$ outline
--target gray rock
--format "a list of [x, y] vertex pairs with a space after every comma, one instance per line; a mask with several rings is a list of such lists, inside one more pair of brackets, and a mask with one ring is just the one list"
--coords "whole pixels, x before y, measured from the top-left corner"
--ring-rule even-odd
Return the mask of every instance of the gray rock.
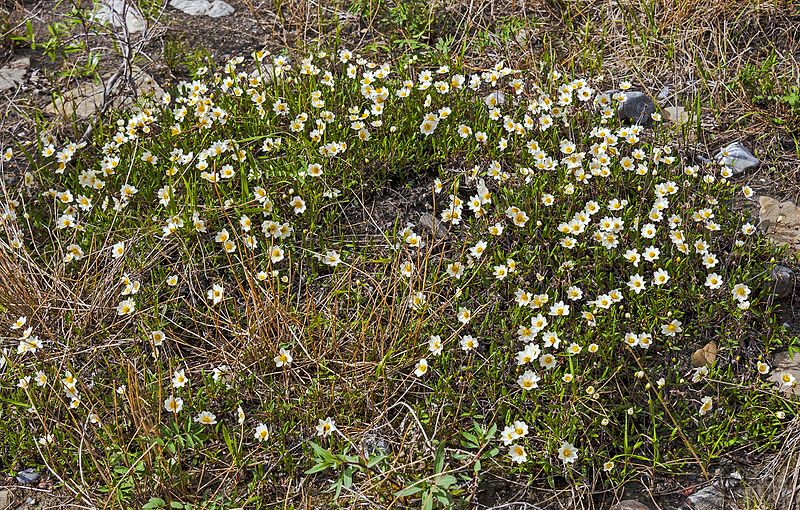
[[23, 83], [25, 75], [30, 65], [30, 61], [27, 57], [25, 58], [17, 59], [6, 66], [0, 69], [0, 93], [11, 89], [15, 89]]
[[690, 495], [688, 498], [694, 510], [738, 510], [738, 507], [733, 499], [729, 497], [715, 484], [706, 487]]
[[171, 0], [170, 6], [190, 15], [196, 16], [205, 14], [211, 7], [211, 2], [207, 0]]
[[226, 16], [232, 14], [235, 10], [232, 6], [225, 2], [221, 0], [217, 0], [212, 3], [211, 8], [205, 14], [210, 17], [215, 18]]
[[142, 14], [132, 1], [128, 0], [102, 0], [98, 5], [93, 17], [96, 21], [109, 24], [113, 27], [126, 29], [128, 33], [132, 34], [145, 30], [146, 26], [146, 22]]
[[650, 508], [638, 501], [630, 499], [624, 500], [612, 506], [609, 510], [650, 510]]
[[195, 16], [204, 15], [216, 18], [229, 15], [234, 12], [234, 8], [230, 5], [222, 0], [216, 0], [212, 1], [206, 0], [171, 0], [169, 5], [187, 14]]
[[759, 226], [766, 234], [768, 238], [777, 244], [786, 245], [796, 250], [800, 250], [800, 207], [789, 201], [781, 202], [769, 196], [760, 196], [758, 199], [760, 207], [759, 214]]
[[715, 157], [716, 161], [728, 167], [733, 171], [734, 175], [740, 175], [749, 170], [756, 168], [761, 162], [754, 156], [750, 150], [739, 142], [734, 142], [723, 148], [719, 151]]
[[41, 474], [35, 470], [31, 468], [27, 468], [18, 472], [15, 477], [18, 482], [22, 484], [28, 484], [30, 485], [35, 484], [41, 479]]
[[626, 91], [625, 94], [626, 99], [621, 105], [619, 109], [619, 115], [624, 121], [646, 127], [652, 126], [652, 120], [651, 116], [656, 110], [654, 101], [650, 97], [643, 93], [638, 91]]
[[437, 239], [443, 240], [449, 238], [449, 232], [446, 226], [439, 220], [429, 213], [423, 213], [417, 223], [431, 234]]
[[490, 507], [485, 507], [485, 510], [543, 510], [542, 508], [531, 503], [523, 501], [517, 501], [515, 502], [509, 502], [500, 504], [496, 506]]
[[777, 264], [772, 267], [770, 274], [770, 278], [767, 284], [768, 289], [775, 297], [782, 298], [787, 297], [792, 295], [796, 284], [796, 276], [793, 270], [788, 267]]

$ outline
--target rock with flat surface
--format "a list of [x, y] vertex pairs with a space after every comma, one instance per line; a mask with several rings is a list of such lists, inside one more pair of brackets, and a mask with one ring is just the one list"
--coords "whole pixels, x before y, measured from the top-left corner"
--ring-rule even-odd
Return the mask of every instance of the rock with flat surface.
[[93, 16], [95, 20], [102, 23], [106, 23], [116, 28], [122, 29], [130, 34], [141, 32], [146, 29], [146, 22], [140, 10], [136, 7], [135, 3], [129, 0], [102, 0], [99, 4]]
[[742, 175], [747, 171], [755, 168], [761, 163], [752, 153], [749, 149], [739, 142], [734, 142], [723, 148], [718, 152], [715, 158], [718, 162], [728, 167], [732, 170], [734, 175]]
[[768, 196], [762, 196], [757, 199], [760, 205], [759, 216], [759, 226], [773, 242], [791, 247], [796, 250], [800, 249], [800, 207], [789, 201], [780, 201]]
[[25, 58], [17, 59], [6, 66], [0, 69], [0, 93], [9, 90], [15, 89], [23, 83], [26, 74], [30, 65], [30, 61], [27, 57]]
[[[45, 112], [69, 118], [76, 117], [80, 119], [91, 117], [103, 106], [105, 90], [105, 85], [101, 83], [85, 82], [76, 87], [65, 92], [50, 104], [45, 107]], [[139, 96], [149, 96], [160, 98], [164, 91], [151, 76], [134, 66], [133, 77]], [[110, 106], [115, 109], [132, 105], [132, 99], [128, 95], [118, 94], [112, 94]], [[103, 78], [107, 84], [109, 77], [108, 75]]]
[[690, 118], [689, 114], [686, 111], [686, 109], [680, 106], [671, 106], [664, 108], [664, 111], [668, 120], [678, 126], [680, 126], [688, 122]]
[[445, 224], [429, 213], [423, 213], [420, 217], [418, 224], [431, 234], [437, 239], [447, 239], [449, 236], [449, 232]]

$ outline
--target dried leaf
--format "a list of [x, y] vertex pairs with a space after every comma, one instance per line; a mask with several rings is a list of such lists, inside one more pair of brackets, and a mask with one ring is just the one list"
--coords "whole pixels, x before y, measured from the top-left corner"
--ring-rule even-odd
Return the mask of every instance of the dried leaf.
[[711, 341], [701, 348], [696, 350], [691, 357], [692, 366], [696, 368], [713, 364], [715, 362], [717, 354], [717, 346], [715, 342]]

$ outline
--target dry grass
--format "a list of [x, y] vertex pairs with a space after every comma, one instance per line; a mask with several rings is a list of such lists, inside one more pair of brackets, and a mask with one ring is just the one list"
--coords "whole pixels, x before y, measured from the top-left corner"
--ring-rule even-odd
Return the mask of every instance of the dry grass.
[[[746, 139], [769, 164], [753, 180], [765, 175], [769, 180], [757, 186], [782, 195], [800, 196], [800, 152], [797, 148], [798, 125], [775, 126], [774, 118], [785, 113], [782, 105], [756, 106], [739, 78], [748, 64], [761, 63], [774, 51], [778, 63], [769, 73], [776, 84], [794, 84], [800, 79], [800, 15], [791, 1], [755, 2], [671, 0], [593, 1], [546, 0], [533, 2], [513, 1], [420, 3], [431, 22], [417, 41], [434, 47], [438, 38], [453, 37], [449, 48], [462, 49], [467, 69], [480, 69], [502, 57], [520, 67], [536, 67], [543, 58], [573, 72], [602, 71], [614, 82], [627, 77], [654, 96], [669, 86], [666, 101], [683, 104], [697, 115], [685, 130], [685, 149], [708, 153], [734, 139]], [[328, 372], [329, 386], [309, 389], [337, 406], [353, 406], [338, 395], [360, 394], [359, 405], [370, 409], [376, 420], [364, 427], [396, 442], [391, 449], [401, 453], [393, 470], [409, 469], [414, 463], [403, 460], [403, 452], [421, 445], [434, 453], [429, 438], [448, 425], [435, 419], [427, 434], [414, 410], [405, 403], [401, 379], [408, 376], [408, 367], [391, 364], [391, 356], [403, 357], [405, 335], [416, 335], [424, 325], [407, 317], [408, 308], [394, 306], [409, 299], [391, 271], [393, 263], [364, 272], [351, 268], [332, 278], [321, 276], [304, 290], [268, 288], [250, 279], [239, 282], [240, 306], [234, 316], [207, 316], [200, 304], [214, 272], [188, 275], [180, 300], [183, 313], [170, 318], [169, 327], [181, 337], [174, 349], [198, 367], [228, 366], [254, 376], [257, 382], [242, 399], [264, 403], [285, 397], [297, 398], [304, 381]], [[12, 256], [6, 246], [0, 246], [0, 299], [9, 315], [25, 315], [49, 326], [46, 335], [69, 346], [70, 355], [101, 356], [104, 349], [139, 339], [114, 337], [92, 340], [120, 321], [111, 313], [118, 293], [117, 267], [84, 264], [77, 276], [67, 276], [55, 267], [39, 267], [34, 260]], [[271, 39], [286, 47], [333, 41], [329, 27], [341, 25], [341, 39], [357, 46], [391, 47], [398, 36], [414, 36], [387, 20], [388, 12], [404, 2], [362, 3], [355, 8], [343, 2], [290, 1], [277, 3], [243, 0], [243, 4]], [[780, 455], [763, 467], [762, 477], [771, 478], [759, 498], [770, 508], [788, 508], [798, 500], [800, 443], [794, 428], [789, 429]], [[305, 355], [294, 376], [286, 378], [281, 389], [257, 380], [273, 374], [270, 356], [284, 339], [292, 339]], [[128, 397], [121, 404], [138, 420], [133, 426], [144, 433], [154, 431], [153, 410], [139, 408], [139, 361], [116, 360], [127, 372]], [[542, 504], [558, 508], [594, 508], [593, 486], [543, 494]], [[0, 146], [8, 145], [30, 120], [21, 108], [0, 123]], [[316, 489], [293, 479], [277, 491], [294, 496], [299, 507], [313, 508]], [[221, 487], [235, 483], [235, 473], [221, 468], [199, 479], [214, 480]], [[327, 299], [344, 289], [363, 288], [363, 299], [355, 302]], [[530, 489], [511, 480], [496, 480], [521, 496]], [[248, 261], [228, 261], [246, 275], [254, 272]], [[298, 313], [289, 298], [305, 294], [305, 309]], [[171, 253], [151, 252], [144, 259], [170, 258]], [[10, 101], [5, 111], [13, 112], [15, 101]], [[70, 337], [76, 330], [86, 333], [79, 338]], [[426, 259], [442, 255], [428, 250]], [[355, 324], [349, 318], [355, 316], [364, 318]], [[511, 503], [493, 508], [514, 508]], [[533, 508], [527, 502], [516, 507]]]

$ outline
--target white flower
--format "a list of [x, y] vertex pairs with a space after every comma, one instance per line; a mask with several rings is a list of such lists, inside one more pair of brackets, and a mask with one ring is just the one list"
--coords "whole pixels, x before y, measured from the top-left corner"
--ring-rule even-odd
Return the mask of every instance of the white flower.
[[409, 303], [412, 308], [417, 311], [422, 310], [427, 300], [423, 292], [419, 291], [409, 297]]
[[179, 397], [169, 396], [164, 402], [164, 407], [166, 411], [176, 414], [180, 412], [183, 406], [183, 400]]
[[131, 298], [123, 300], [119, 303], [117, 307], [117, 311], [118, 315], [123, 316], [132, 314], [135, 310], [135, 301]]
[[718, 289], [722, 284], [722, 279], [720, 275], [716, 273], [711, 273], [707, 275], [704, 285], [712, 290]]
[[214, 305], [218, 304], [222, 301], [224, 293], [224, 288], [218, 284], [214, 284], [211, 289], [209, 289], [207, 293], [207, 297]]
[[428, 349], [433, 355], [437, 355], [441, 354], [443, 347], [440, 335], [431, 335], [428, 342]]
[[207, 411], [201, 411], [194, 419], [195, 422], [204, 425], [213, 425], [217, 423], [215, 414], [211, 412]]
[[125, 245], [124, 241], [120, 241], [112, 246], [111, 251], [111, 255], [113, 259], [117, 259], [121, 258], [124, 254], [125, 249]]
[[566, 463], [574, 463], [578, 456], [578, 452], [576, 448], [570, 443], [566, 442], [562, 442], [561, 446], [558, 450], [558, 455], [559, 459]]
[[517, 382], [523, 390], [528, 390], [538, 388], [538, 382], [542, 379], [536, 374], [532, 370], [528, 370], [522, 374], [518, 377]]
[[781, 384], [785, 387], [792, 387], [796, 384], [796, 379], [794, 375], [788, 372], [783, 372], [780, 377]]
[[663, 268], [659, 268], [654, 272], [653, 277], [652, 283], [659, 286], [665, 284], [669, 281], [670, 277], [669, 273]]
[[274, 357], [274, 361], [276, 365], [276, 367], [280, 368], [288, 365], [294, 360], [289, 350], [285, 349], [286, 348], [281, 347], [277, 356]]
[[512, 445], [509, 449], [509, 455], [512, 462], [520, 464], [527, 461], [527, 454], [522, 446], [517, 444], [518, 445]]
[[306, 206], [305, 202], [302, 198], [298, 196], [294, 196], [290, 202], [289, 206], [292, 206], [293, 210], [296, 215], [302, 214], [306, 210]]
[[332, 250], [328, 250], [322, 258], [322, 262], [328, 266], [335, 267], [342, 263], [342, 260], [340, 256], [336, 251]]
[[156, 330], [151, 332], [151, 337], [153, 341], [153, 344], [157, 347], [162, 345], [166, 338], [166, 336], [164, 332], [159, 330]]
[[416, 363], [414, 374], [418, 377], [422, 377], [428, 370], [428, 364], [426, 359], [422, 358]]
[[172, 383], [174, 388], [180, 388], [186, 385], [189, 381], [185, 374], [185, 371], [182, 369], [177, 371], [173, 374]]
[[704, 415], [713, 408], [713, 400], [710, 396], [706, 396], [701, 399], [701, 406], [699, 410], [699, 415]]
[[733, 297], [740, 302], [744, 302], [747, 301], [751, 291], [747, 285], [741, 283], [735, 285], [732, 290]]
[[672, 320], [671, 322], [662, 326], [661, 330], [664, 335], [671, 337], [673, 337], [682, 332], [682, 323], [677, 320]]
[[262, 442], [268, 439], [269, 435], [269, 431], [267, 427], [264, 423], [259, 423], [255, 429], [254, 435], [256, 440]]
[[460, 343], [462, 350], [466, 351], [470, 351], [478, 347], [478, 340], [471, 335], [464, 335], [461, 340]]
[[337, 430], [334, 420], [330, 417], [326, 417], [325, 419], [319, 419], [318, 425], [316, 427], [317, 435], [323, 437], [327, 437], [332, 433]]

